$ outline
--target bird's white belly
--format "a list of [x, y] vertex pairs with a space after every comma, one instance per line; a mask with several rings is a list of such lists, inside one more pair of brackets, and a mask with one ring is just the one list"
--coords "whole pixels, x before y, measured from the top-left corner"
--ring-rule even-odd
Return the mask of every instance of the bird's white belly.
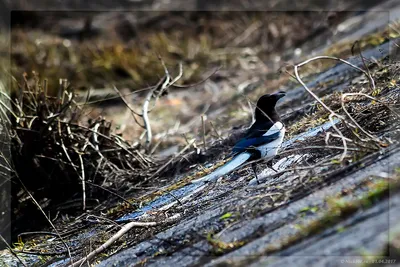
[[283, 124], [279, 122], [278, 122], [274, 124], [274, 126], [264, 135], [269, 135], [276, 132], [277, 131], [279, 131], [279, 137], [275, 140], [264, 145], [260, 146], [256, 149], [261, 152], [261, 157], [267, 159], [272, 158], [277, 155], [278, 152], [283, 141], [283, 140], [285, 133], [285, 128]]

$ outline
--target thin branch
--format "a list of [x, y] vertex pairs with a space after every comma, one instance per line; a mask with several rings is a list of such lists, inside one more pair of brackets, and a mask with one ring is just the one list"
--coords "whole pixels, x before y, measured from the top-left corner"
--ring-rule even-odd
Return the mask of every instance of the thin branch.
[[205, 130], [206, 130], [205, 127], [205, 117], [204, 119], [205, 115], [203, 114], [201, 115], [202, 125], [202, 133], [203, 141], [204, 151], [208, 150], [207, 149], [206, 143]]
[[211, 74], [204, 79], [196, 83], [187, 85], [178, 85], [174, 84], [170, 85], [173, 87], [180, 88], [188, 88], [193, 87], [199, 85], [203, 83], [209, 79], [218, 71], [223, 67], [221, 66], [220, 66], [214, 70]]
[[121, 97], [122, 96], [124, 97], [133, 95], [141, 92], [150, 90], [154, 88], [154, 86], [150, 86], [148, 87], [142, 88], [126, 94], [115, 96], [110, 97], [97, 100], [90, 101], [86, 101], [83, 103], [77, 103], [77, 106], [83, 106], [88, 105], [95, 104], [103, 102], [110, 100], [117, 99]]
[[155, 89], [151, 90], [153, 91], [149, 91], [146, 97], [145, 101], [143, 105], [143, 112], [142, 119], [143, 117], [144, 126], [146, 130], [146, 146], [148, 147], [150, 145], [152, 137], [151, 125], [150, 124], [148, 116], [148, 109], [149, 103], [152, 97], [153, 93]]
[[364, 70], [345, 60], [336, 57], [326, 56], [318, 56], [313, 58], [312, 58], [302, 62], [294, 66], [294, 70], [296, 78], [300, 83], [310, 94], [315, 99], [328, 111], [338, 116], [338, 117], [343, 119], [343, 117], [342, 116], [337, 114], [324, 104], [320, 98], [313, 93], [301, 79], [298, 72], [298, 68], [313, 61], [321, 59], [328, 59], [332, 60], [339, 61], [348, 65], [365, 74], [369, 80], [371, 84], [371, 86], [375, 91], [375, 83], [371, 76]]
[[[151, 143], [152, 135], [151, 126], [149, 121], [148, 114], [155, 106], [158, 100], [167, 89], [181, 78], [183, 74], [183, 70], [182, 63], [179, 64], [179, 72], [178, 76], [171, 81], [171, 77], [167, 68], [164, 62], [160, 56], [159, 58], [164, 69], [165, 75], [164, 77], [154, 89], [149, 92], [146, 97], [142, 110], [142, 116], [144, 124], [146, 131], [146, 143], [147, 149]], [[149, 104], [155, 92], [158, 92], [154, 102], [153, 108], [149, 109]]]
[[20, 236], [33, 235], [47, 235], [51, 236], [58, 237], [58, 235], [56, 233], [44, 231], [33, 231], [31, 232], [23, 232], [18, 234], [18, 238], [22, 237]]
[[340, 159], [340, 161], [343, 161], [347, 154], [348, 149], [347, 145], [347, 141], [346, 139], [335, 123], [334, 124], [333, 117], [336, 115], [332, 113], [329, 115], [329, 119], [331, 123], [332, 127], [339, 135], [342, 140], [343, 146], [343, 151], [342, 155]]
[[[315, 60], [324, 59], [328, 59], [338, 61], [348, 65], [353, 68], [363, 73], [369, 80], [371, 89], [375, 90], [375, 83], [368, 69], [366, 71], [351, 63], [345, 60], [336, 57], [326, 56], [318, 56], [307, 60], [294, 66], [294, 70], [296, 78], [301, 85], [305, 88], [308, 93], [330, 113], [329, 118], [332, 124], [332, 126], [339, 136], [341, 137], [343, 145], [343, 151], [341, 158], [342, 161], [344, 159], [347, 153], [347, 141], [343, 134], [333, 122], [333, 118], [334, 116], [340, 119], [346, 125], [346, 121], [344, 117], [330, 109], [319, 97], [312, 92], [302, 80], [298, 72], [298, 68]], [[342, 97], [342, 106], [346, 114], [356, 125], [358, 127], [366, 134], [375, 141], [378, 140], [369, 134], [364, 130], [362, 128], [350, 115], [344, 107], [343, 100], [343, 95]]]
[[[60, 133], [61, 146], [68, 160], [77, 174], [81, 180], [82, 181], [83, 199], [83, 208], [85, 211], [86, 205], [86, 199], [84, 178], [79, 172], [75, 165], [76, 164], [73, 164], [72, 160], [68, 153], [67, 149], [64, 143]], [[81, 162], [82, 173], [84, 176], [83, 162], [82, 160]], [[80, 155], [78, 154], [80, 158], [81, 161], [82, 159]]]
[[342, 97], [343, 99], [348, 96], [357, 96], [355, 95], [363, 96], [372, 100], [380, 103], [390, 110], [393, 114], [394, 114], [399, 118], [400, 118], [400, 114], [398, 113], [386, 103], [376, 98], [371, 96], [364, 93], [344, 93]]
[[70, 267], [76, 267], [80, 266], [85, 262], [89, 261], [95, 257], [97, 255], [106, 249], [130, 230], [134, 227], [144, 227], [155, 226], [158, 224], [155, 222], [129, 222], [121, 227], [121, 229], [114, 235], [104, 243], [93, 251], [83, 258], [74, 263], [71, 264]]
[[162, 91], [166, 88], [170, 80], [170, 78], [169, 73], [164, 64], [163, 65], [165, 68], [165, 77], [160, 81], [159, 85], [154, 88], [153, 90], [149, 91], [145, 99], [145, 101], [142, 108], [142, 116], [144, 124], [144, 126], [146, 130], [146, 146], [149, 147], [152, 137], [152, 132], [150, 122], [148, 117], [149, 109], [149, 104], [154, 94], [158, 89], [160, 93], [157, 97], [159, 97], [160, 96]]
[[[370, 80], [372, 80], [372, 76], [367, 65], [366, 64], [365, 60], [362, 54], [361, 47], [359, 40], [357, 40], [353, 45], [351, 50], [352, 50], [353, 53], [353, 49], [357, 44], [358, 46], [360, 57], [362, 61], [364, 67], [367, 72], [367, 76], [368, 76]], [[371, 90], [375, 90], [375, 89], [372, 85], [372, 83], [370, 83], [370, 88]]]
[[83, 201], [82, 206], [83, 204], [83, 209], [85, 212], [86, 208], [86, 189], [85, 184], [86, 186], [85, 179], [85, 171], [82, 157], [80, 153], [78, 153], [78, 156], [80, 161], [81, 171], [82, 189]]
[[[62, 124], [71, 125], [84, 129], [88, 131], [93, 132], [113, 143], [118, 146], [127, 153], [132, 156], [135, 157], [135, 155], [120, 143], [106, 135], [96, 131], [92, 129], [85, 126], [74, 123], [70, 123], [62, 121], [57, 121]], [[112, 136], [116, 138], [119, 136]]]
[[210, 124], [212, 128], [216, 134], [219, 140], [223, 140], [222, 139], [221, 135], [220, 135], [212, 122], [211, 120], [210, 123]]
[[134, 120], [140, 127], [145, 128], [145, 126], [140, 123], [139, 122], [135, 116], [135, 115], [140, 116], [142, 116], [142, 114], [140, 114], [134, 111], [133, 108], [131, 108], [130, 104], [129, 104], [119, 90], [114, 86], [113, 87], [113, 88], [123, 101], [127, 107], [131, 112], [131, 114]]

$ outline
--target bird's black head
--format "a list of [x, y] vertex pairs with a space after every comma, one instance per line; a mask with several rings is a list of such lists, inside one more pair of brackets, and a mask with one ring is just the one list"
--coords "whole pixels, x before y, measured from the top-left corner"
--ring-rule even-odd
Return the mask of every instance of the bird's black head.
[[275, 122], [280, 120], [279, 116], [275, 109], [276, 104], [278, 100], [285, 96], [287, 94], [283, 91], [279, 91], [279, 92], [272, 94], [268, 94], [261, 96], [257, 102], [257, 105], [255, 113], [255, 117], [256, 121], [259, 120], [270, 120], [270, 119]]

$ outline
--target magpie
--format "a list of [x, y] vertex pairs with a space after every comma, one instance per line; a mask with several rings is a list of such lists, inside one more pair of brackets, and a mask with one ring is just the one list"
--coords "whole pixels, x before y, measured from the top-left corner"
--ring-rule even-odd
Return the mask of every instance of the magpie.
[[206, 176], [192, 181], [192, 183], [205, 182], [209, 182], [238, 168], [246, 162], [252, 162], [252, 168], [258, 182], [255, 160], [263, 158], [267, 161], [267, 166], [273, 169], [271, 160], [276, 156], [284, 138], [285, 130], [284, 124], [282, 123], [279, 115], [276, 110], [276, 102], [287, 94], [282, 91], [276, 92], [278, 93], [264, 95], [259, 98], [255, 110], [255, 121], [240, 140], [233, 147], [231, 155], [233, 158], [224, 165]]

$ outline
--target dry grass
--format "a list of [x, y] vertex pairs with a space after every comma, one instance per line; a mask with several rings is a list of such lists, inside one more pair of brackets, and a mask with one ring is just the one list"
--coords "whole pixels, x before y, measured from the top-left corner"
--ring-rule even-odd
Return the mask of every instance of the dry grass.
[[73, 90], [66, 80], [60, 80], [59, 96], [55, 97], [47, 95], [48, 88], [46, 82], [39, 80], [37, 76], [30, 77], [24, 75], [25, 81], [21, 86], [20, 93], [9, 98], [3, 90], [1, 106], [3, 129], [7, 129], [12, 161], [7, 161], [8, 165], [2, 167], [11, 171], [11, 178], [13, 182], [13, 204], [16, 223], [17, 228], [24, 224], [25, 217], [33, 213], [36, 208], [31, 206], [33, 198], [40, 205], [40, 209], [50, 210], [56, 207], [68, 206], [72, 204], [80, 210], [93, 209], [94, 202], [116, 197], [109, 192], [118, 189], [120, 193], [129, 189], [129, 185], [138, 183], [150, 176], [157, 166], [148, 155], [142, 153], [139, 145], [133, 146], [117, 135], [113, 134], [111, 128], [111, 123], [101, 118], [95, 120], [85, 121], [83, 109], [75, 103]]
[[[157, 56], [161, 55], [170, 69], [178, 61], [183, 61], [184, 73], [182, 84], [198, 81], [206, 70], [218, 65], [223, 65], [230, 68], [257, 67], [266, 67], [254, 62], [246, 63], [250, 57], [265, 59], [273, 52], [290, 47], [299, 40], [303, 39], [314, 26], [311, 19], [305, 14], [268, 13], [268, 17], [262, 12], [227, 12], [201, 13], [187, 12], [182, 14], [178, 13], [160, 14], [158, 18], [140, 20], [135, 24], [120, 26], [118, 22], [104, 23], [102, 36], [75, 40], [80, 34], [68, 38], [56, 37], [37, 31], [16, 28], [12, 30], [12, 74], [18, 78], [21, 72], [34, 70], [43, 77], [59, 77], [66, 78], [78, 88], [100, 88], [107, 87], [112, 83], [119, 88], [128, 87], [132, 91], [156, 82], [163, 73], [163, 68], [159, 66]], [[121, 28], [136, 28], [135, 32], [120, 34]], [[49, 80], [50, 88], [54, 88], [58, 80]], [[57, 14], [43, 13], [44, 19], [48, 16]], [[296, 32], [296, 35], [288, 35], [289, 32]]]

